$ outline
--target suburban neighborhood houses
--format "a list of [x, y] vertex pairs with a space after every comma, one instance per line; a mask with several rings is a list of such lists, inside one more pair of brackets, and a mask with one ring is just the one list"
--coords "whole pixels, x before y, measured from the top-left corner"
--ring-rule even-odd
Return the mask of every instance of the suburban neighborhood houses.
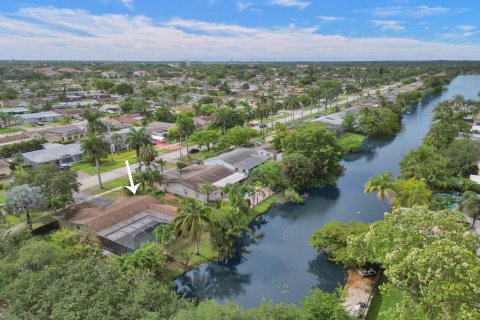
[[[60, 267], [75, 262], [66, 272], [77, 266], [100, 281], [110, 276], [119, 281], [150, 281], [145, 290], [174, 302], [190, 304], [193, 297], [200, 307], [205, 299], [243, 299], [253, 307], [266, 297], [297, 303], [316, 296], [315, 307], [326, 301], [337, 310], [340, 319], [363, 318], [385, 307], [381, 297], [386, 296], [398, 302], [415, 300], [401, 287], [408, 274], [390, 256], [405, 246], [428, 256], [437, 236], [443, 241], [454, 239], [462, 249], [463, 259], [477, 260], [476, 245], [480, 230], [478, 205], [480, 187], [479, 100], [478, 91], [480, 66], [472, 62], [323, 63], [77, 62], [11, 62], [0, 62], [0, 230], [5, 237], [22, 237], [16, 245], [28, 248], [8, 251], [12, 262], [26, 253], [60, 262], [54, 277], [49, 273], [47, 279], [69, 277]], [[0, 317], [14, 303], [0, 291]], [[12, 278], [30, 266], [11, 264], [6, 263]], [[14, 283], [0, 267], [0, 278], [15, 292]], [[438, 244], [447, 253], [441, 257], [451, 257], [449, 244]], [[382, 284], [389, 284], [393, 291], [383, 293]], [[78, 287], [84, 284], [78, 280], [64, 280]], [[445, 276], [442, 260], [435, 268]], [[271, 285], [259, 271], [271, 274]], [[385, 242], [385, 237], [399, 240], [399, 244]], [[341, 294], [329, 293], [341, 284]], [[399, 234], [398, 224], [409, 235]], [[470, 308], [477, 300], [468, 300]]]

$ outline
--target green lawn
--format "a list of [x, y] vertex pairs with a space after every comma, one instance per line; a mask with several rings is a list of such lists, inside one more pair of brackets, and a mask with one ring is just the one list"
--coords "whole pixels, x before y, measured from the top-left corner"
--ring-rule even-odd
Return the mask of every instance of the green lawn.
[[[386, 311], [394, 307], [398, 303], [402, 302], [402, 295], [400, 291], [394, 291], [384, 295], [377, 291], [371, 303], [366, 319], [369, 320], [379, 320], [383, 319], [381, 314]], [[380, 284], [385, 283], [386, 279], [383, 275]]]
[[22, 129], [14, 127], [9, 127], [7, 128], [0, 128], [0, 134], [6, 134], [22, 131]]
[[[169, 249], [175, 257], [175, 262], [167, 263], [166, 267], [166, 271], [162, 278], [168, 281], [177, 276], [194, 267], [207, 262], [215, 258], [217, 254], [213, 249], [210, 243], [209, 236], [208, 234], [204, 234], [199, 244], [199, 255], [195, 255], [195, 243], [188, 238], [179, 238]], [[181, 264], [182, 256], [188, 256], [190, 260], [190, 267]]]
[[129, 181], [128, 177], [124, 177], [117, 179], [106, 182], [103, 183], [104, 189], [100, 189], [98, 186], [91, 188], [85, 190], [85, 192], [92, 195], [96, 195], [101, 193], [127, 185]]
[[[137, 159], [136, 154], [134, 150], [126, 151], [118, 154], [113, 154], [114, 161], [112, 161], [110, 155], [107, 157], [100, 160], [100, 172], [105, 172], [120, 168], [125, 166], [125, 160], [128, 159], [130, 164], [136, 163]], [[88, 174], [92, 175], [96, 174], [96, 170], [95, 165], [91, 162], [84, 161], [84, 162], [75, 163], [71, 167], [72, 170], [77, 171], [82, 171]]]
[[[20, 216], [10, 214], [6, 214], [5, 217], [7, 222], [10, 226], [14, 226], [18, 224], [26, 221], [26, 217], [25, 214], [19, 215]], [[32, 212], [31, 215], [32, 221], [38, 221], [42, 222], [41, 219], [37, 217], [44, 213], [45, 212]]]
[[276, 202], [277, 198], [276, 199], [276, 195], [272, 195], [271, 197], [267, 198], [267, 199], [256, 206], [255, 206], [253, 211], [258, 215], [266, 213]]

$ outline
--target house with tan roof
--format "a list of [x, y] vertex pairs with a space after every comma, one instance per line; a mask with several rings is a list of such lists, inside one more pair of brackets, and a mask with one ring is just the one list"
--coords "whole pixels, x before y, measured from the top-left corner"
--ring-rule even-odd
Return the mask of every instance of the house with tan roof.
[[232, 170], [223, 166], [215, 166], [207, 167], [195, 164], [181, 169], [166, 172], [161, 188], [163, 191], [186, 197], [191, 197], [206, 202], [207, 200], [207, 195], [202, 189], [202, 185], [207, 183], [213, 185], [214, 189], [208, 196], [208, 201], [216, 200], [222, 198], [222, 188], [229, 184], [233, 184], [241, 181], [247, 178], [245, 174]]
[[162, 204], [156, 199], [150, 196], [135, 196], [102, 208], [98, 206], [87, 204], [82, 204], [70, 207], [65, 211], [61, 217], [61, 222], [62, 226], [72, 227], [79, 231], [96, 234], [105, 249], [118, 255], [134, 251], [139, 248], [142, 243], [154, 240], [153, 231], [156, 226], [160, 224], [170, 224], [177, 215], [177, 208], [169, 205]]

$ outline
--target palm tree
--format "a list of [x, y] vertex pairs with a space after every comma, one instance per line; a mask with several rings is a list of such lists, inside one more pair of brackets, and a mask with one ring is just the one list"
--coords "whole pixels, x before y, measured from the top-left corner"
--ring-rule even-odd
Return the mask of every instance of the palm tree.
[[200, 186], [200, 191], [205, 193], [206, 195], [206, 202], [209, 202], [209, 198], [210, 194], [214, 191], [215, 187], [210, 183], [205, 183]]
[[430, 201], [431, 196], [432, 192], [431, 191], [426, 184], [417, 184], [410, 189], [399, 197], [400, 202], [404, 204], [409, 207], [416, 205], [427, 205]]
[[117, 151], [117, 155], [120, 151], [119, 144], [119, 140], [123, 139], [122, 138], [122, 135], [118, 133], [114, 133], [111, 135], [111, 139], [113, 143], [114, 142], [115, 147]]
[[195, 242], [196, 248], [196, 255], [199, 255], [199, 242], [202, 236], [202, 233], [206, 231], [207, 226], [213, 222], [210, 216], [211, 212], [211, 208], [206, 206], [201, 202], [193, 198], [186, 198], [181, 201], [181, 206], [177, 210], [179, 215], [174, 219], [173, 224], [176, 231], [181, 233], [182, 236], [189, 236]]
[[83, 112], [83, 116], [84, 118], [87, 122], [87, 132], [92, 133], [98, 133], [102, 132], [106, 130], [106, 125], [100, 120], [101, 114], [99, 112], [87, 110]]
[[475, 226], [476, 221], [478, 218], [480, 214], [480, 196], [475, 193], [476, 192], [471, 191], [467, 191], [462, 195], [462, 199], [461, 203], [463, 211], [469, 215], [473, 219], [472, 224], [472, 228], [476, 227]]
[[261, 103], [257, 106], [256, 111], [256, 113], [260, 120], [261, 125], [260, 125], [263, 138], [264, 140], [265, 138], [263, 124], [264, 119], [268, 117], [269, 113], [270, 113], [268, 105]]
[[140, 150], [139, 159], [140, 160], [145, 164], [147, 168], [150, 168], [150, 166], [155, 160], [158, 155], [158, 151], [155, 149], [153, 145], [149, 144], [149, 145], [142, 146]]
[[164, 167], [166, 166], [167, 162], [166, 160], [162, 160], [164, 159], [162, 158], [159, 159], [154, 162], [160, 166], [160, 171], [163, 176], [164, 173]]
[[364, 194], [368, 193], [377, 192], [377, 198], [382, 201], [383, 204], [386, 210], [387, 206], [385, 200], [385, 198], [389, 200], [390, 196], [394, 193], [394, 186], [393, 177], [390, 172], [383, 172], [376, 176], [372, 177], [365, 183], [364, 188]]
[[201, 114], [202, 106], [200, 103], [194, 103], [193, 102], [192, 107], [194, 111], [196, 120], [195, 125], [196, 123], [196, 128], [198, 131], [199, 126], [198, 122], [200, 114]]
[[145, 133], [145, 128], [143, 127], [137, 130], [134, 127], [130, 128], [130, 132], [128, 133], [126, 141], [130, 148], [131, 148], [135, 149], [137, 158], [139, 158], [140, 154], [140, 150], [142, 146], [145, 146], [151, 144], [151, 142], [149, 138]]
[[149, 168], [145, 169], [147, 170], [142, 171], [138, 171], [135, 175], [135, 180], [141, 182], [142, 184], [142, 190], [145, 190], [145, 186], [147, 186], [151, 189], [153, 189], [155, 183], [161, 183], [163, 179], [163, 176], [157, 170], [153, 170]]
[[94, 133], [90, 133], [87, 137], [83, 139], [81, 143], [81, 147], [85, 155], [89, 158], [95, 160], [96, 170], [99, 182], [99, 186], [103, 189], [101, 178], [100, 171], [99, 159], [109, 154], [109, 144], [100, 137]]

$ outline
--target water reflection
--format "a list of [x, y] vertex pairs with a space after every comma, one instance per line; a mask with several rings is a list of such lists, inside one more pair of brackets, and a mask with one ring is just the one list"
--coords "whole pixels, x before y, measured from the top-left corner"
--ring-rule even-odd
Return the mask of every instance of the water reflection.
[[[246, 293], [244, 286], [250, 283], [251, 279], [251, 274], [240, 274], [231, 260], [228, 265], [223, 263], [216, 262], [205, 265], [197, 269], [191, 271], [179, 277], [175, 282], [177, 291], [180, 295], [195, 299], [215, 298], [219, 299], [228, 298], [232, 298]], [[240, 263], [241, 259], [237, 261]]]
[[368, 140], [362, 153], [347, 155], [342, 163], [346, 168], [344, 176], [340, 177], [335, 186], [329, 186], [316, 190], [307, 190], [309, 196], [305, 203], [300, 205], [287, 204], [273, 207], [268, 213], [251, 223], [252, 235], [247, 234], [239, 240], [236, 255], [226, 263], [212, 262], [177, 278], [176, 283], [179, 293], [198, 298], [213, 298], [220, 302], [230, 299], [245, 307], [255, 307], [265, 298], [274, 302], [297, 303], [302, 300], [312, 287], [319, 287], [325, 290], [332, 291], [345, 281], [345, 270], [339, 266], [329, 263], [324, 255], [318, 255], [308, 243], [309, 238], [313, 231], [333, 220], [345, 221], [354, 220], [370, 222], [383, 218], [384, 208], [374, 194], [364, 195], [363, 184], [372, 176], [384, 171], [390, 171], [396, 175], [399, 173], [399, 162], [406, 151], [419, 145], [430, 127], [432, 109], [439, 102], [459, 94], [464, 94], [466, 99], [475, 99], [480, 85], [480, 76], [457, 77], [442, 95], [433, 97], [411, 108], [410, 113], [404, 114], [404, 126], [397, 136], [386, 139]]
[[347, 272], [338, 273], [334, 265], [328, 261], [327, 257], [323, 254], [319, 254], [313, 259], [308, 261], [308, 272], [314, 274], [317, 278], [315, 288], [321, 288], [326, 291], [331, 292], [335, 291], [339, 286], [342, 286]]

